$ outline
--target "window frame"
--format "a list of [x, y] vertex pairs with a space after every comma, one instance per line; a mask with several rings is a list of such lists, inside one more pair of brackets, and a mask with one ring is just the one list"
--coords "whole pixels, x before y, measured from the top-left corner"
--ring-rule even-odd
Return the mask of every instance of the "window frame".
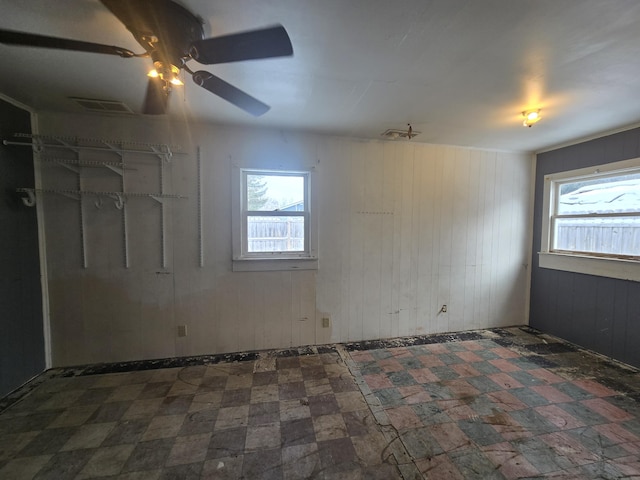
[[[313, 270], [318, 268], [317, 247], [317, 221], [314, 181], [314, 169], [300, 169], [292, 170], [261, 168], [253, 168], [234, 166], [232, 184], [233, 202], [232, 200], [233, 271], [264, 271], [287, 270]], [[304, 211], [270, 211], [248, 210], [246, 205], [247, 195], [247, 175], [282, 176], [303, 177], [304, 199]], [[253, 216], [272, 217], [304, 217], [304, 247], [303, 251], [283, 252], [248, 252], [248, 219]]]
[[[636, 281], [640, 281], [640, 259], [636, 257], [621, 256], [584, 252], [574, 252], [554, 249], [554, 219], [561, 217], [555, 214], [558, 207], [559, 188], [563, 184], [574, 181], [594, 179], [600, 177], [612, 177], [620, 174], [640, 172], [640, 157], [627, 160], [545, 175], [544, 180], [542, 215], [542, 224], [541, 247], [539, 253], [539, 264], [541, 268], [545, 268], [606, 277]], [[584, 217], [597, 217], [597, 215], [584, 215]]]

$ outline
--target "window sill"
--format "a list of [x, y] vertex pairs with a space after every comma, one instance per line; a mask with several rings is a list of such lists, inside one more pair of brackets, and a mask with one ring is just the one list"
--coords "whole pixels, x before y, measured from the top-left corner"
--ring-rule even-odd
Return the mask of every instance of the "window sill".
[[309, 257], [301, 258], [260, 258], [254, 257], [252, 258], [241, 258], [233, 259], [232, 266], [232, 270], [235, 272], [260, 271], [274, 271], [297, 270], [318, 270], [318, 259]]
[[640, 262], [633, 260], [591, 257], [587, 256], [556, 253], [544, 252], [539, 252], [539, 264], [541, 268], [553, 269], [578, 273], [634, 281], [640, 281]]

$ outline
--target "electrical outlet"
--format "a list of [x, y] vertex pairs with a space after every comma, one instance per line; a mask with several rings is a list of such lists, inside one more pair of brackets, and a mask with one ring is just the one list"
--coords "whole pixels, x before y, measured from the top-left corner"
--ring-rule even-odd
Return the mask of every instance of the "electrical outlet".
[[322, 320], [322, 328], [329, 328], [330, 326], [330, 318], [328, 317], [323, 317]]
[[187, 326], [185, 325], [179, 325], [177, 328], [178, 333], [178, 337], [183, 337], [187, 336]]
[[446, 313], [447, 311], [447, 305], [445, 304], [443, 304], [441, 310], [442, 313]]

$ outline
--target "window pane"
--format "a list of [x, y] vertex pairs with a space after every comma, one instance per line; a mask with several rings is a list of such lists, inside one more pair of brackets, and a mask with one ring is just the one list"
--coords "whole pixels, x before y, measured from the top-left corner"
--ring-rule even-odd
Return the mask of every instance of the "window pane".
[[298, 175], [247, 174], [247, 196], [246, 200], [247, 210], [252, 211], [304, 211], [305, 207], [304, 202], [304, 176]]
[[304, 236], [304, 216], [273, 217], [247, 216], [247, 229], [248, 253], [267, 252], [303, 252], [305, 247]]
[[557, 213], [561, 215], [566, 214], [615, 213], [632, 212], [640, 212], [640, 173], [568, 183], [560, 185], [560, 193]]
[[640, 216], [630, 216], [628, 217], [606, 218], [567, 218], [555, 219], [554, 249], [559, 250], [629, 256], [640, 256]]

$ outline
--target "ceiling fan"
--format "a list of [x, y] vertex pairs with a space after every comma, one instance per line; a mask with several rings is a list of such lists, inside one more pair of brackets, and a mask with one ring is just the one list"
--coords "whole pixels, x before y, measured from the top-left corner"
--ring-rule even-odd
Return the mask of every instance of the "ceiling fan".
[[194, 71], [185, 64], [190, 60], [209, 65], [247, 60], [289, 56], [294, 52], [287, 32], [281, 25], [205, 39], [201, 20], [185, 8], [172, 0], [100, 0], [124, 25], [146, 52], [138, 54], [125, 48], [75, 40], [0, 29], [0, 43], [13, 45], [67, 50], [116, 55], [126, 58], [141, 57], [150, 57], [155, 68], [150, 73], [142, 111], [146, 114], [162, 114], [166, 112], [169, 95], [173, 85], [181, 85], [179, 74], [181, 70], [191, 74], [194, 82], [201, 87], [255, 116], [260, 116], [269, 110], [269, 106], [211, 73], [202, 70]]

